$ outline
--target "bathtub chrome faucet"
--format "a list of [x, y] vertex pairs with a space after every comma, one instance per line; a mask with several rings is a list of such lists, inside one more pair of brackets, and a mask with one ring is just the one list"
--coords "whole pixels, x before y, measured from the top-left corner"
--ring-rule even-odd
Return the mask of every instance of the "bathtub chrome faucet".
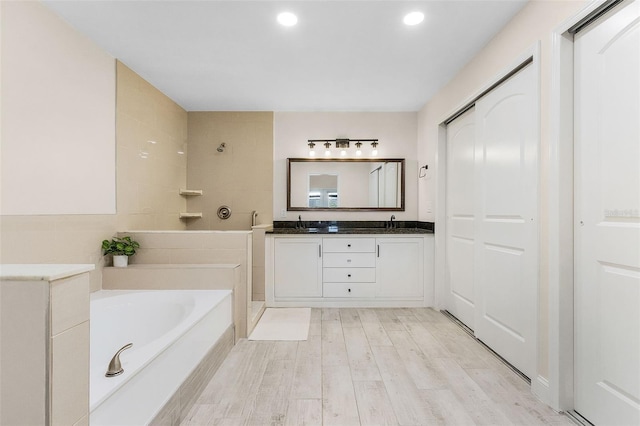
[[118, 350], [110, 361], [107, 372], [105, 374], [106, 377], [113, 377], [122, 374], [124, 371], [121, 364], [119, 357], [123, 351], [132, 347], [134, 343], [129, 343]]

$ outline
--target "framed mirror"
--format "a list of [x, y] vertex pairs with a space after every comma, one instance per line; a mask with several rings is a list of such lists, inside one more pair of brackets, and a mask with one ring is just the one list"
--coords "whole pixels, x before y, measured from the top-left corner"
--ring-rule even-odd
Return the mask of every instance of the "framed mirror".
[[405, 159], [338, 159], [288, 158], [287, 163], [287, 211], [405, 211]]

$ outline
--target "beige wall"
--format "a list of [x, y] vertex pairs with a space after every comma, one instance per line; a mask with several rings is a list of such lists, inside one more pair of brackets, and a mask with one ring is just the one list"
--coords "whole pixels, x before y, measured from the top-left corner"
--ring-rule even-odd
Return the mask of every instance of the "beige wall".
[[114, 59], [84, 36], [75, 31], [39, 2], [2, 2], [0, 4], [2, 12], [1, 79], [2, 85], [1, 108], [2, 114], [1, 145], [0, 209], [2, 214], [21, 215], [50, 214], [115, 214], [115, 152], [114, 148], [115, 78]]
[[186, 154], [187, 132], [187, 112], [174, 102], [119, 61], [117, 61], [117, 162], [118, 166], [117, 181], [118, 230], [175, 230], [186, 229], [185, 223], [179, 219], [179, 213], [186, 211], [187, 203], [185, 198], [179, 194], [179, 188], [186, 188], [187, 164]]
[[[274, 197], [273, 214], [275, 220], [296, 220], [299, 214], [305, 220], [388, 220], [391, 214], [386, 212], [286, 212], [283, 218], [281, 212], [286, 209], [286, 158], [307, 158], [309, 150], [307, 139], [331, 139], [342, 138], [359, 139], [379, 139], [378, 154], [377, 158], [404, 158], [406, 167], [405, 212], [393, 212], [398, 220], [416, 220], [418, 215], [417, 184], [418, 180], [417, 143], [417, 114], [413, 112], [275, 112], [274, 117], [274, 149], [273, 154], [274, 176], [273, 185]], [[371, 147], [363, 145], [363, 158], [371, 158], [368, 154]], [[355, 158], [355, 149], [351, 146], [349, 158]], [[315, 149], [321, 153], [320, 146]], [[368, 187], [364, 190], [368, 193]]]
[[[188, 212], [203, 212], [202, 219], [189, 219], [187, 228], [191, 230], [251, 230], [251, 211], [258, 211], [257, 224], [267, 224], [272, 222], [273, 183], [273, 112], [188, 112], [188, 123], [189, 145], [187, 175], [189, 189], [203, 189], [203, 196], [188, 197], [187, 204]], [[227, 220], [222, 220], [217, 217], [217, 209], [223, 205], [230, 206], [233, 215]], [[225, 151], [221, 153], [216, 150], [221, 143], [226, 143]]]
[[[541, 93], [541, 119], [540, 128], [541, 140], [539, 166], [540, 212], [540, 250], [539, 321], [538, 328], [539, 332], [538, 373], [544, 377], [548, 377], [548, 261], [548, 204], [548, 167], [551, 73], [551, 37], [553, 29], [586, 5], [586, 1], [575, 1], [530, 1], [512, 21], [440, 91], [427, 103], [419, 113], [419, 152], [420, 164], [436, 164], [436, 167], [429, 169], [429, 179], [421, 179], [419, 189], [420, 211], [420, 220], [426, 221], [443, 220], [444, 205], [437, 205], [436, 195], [438, 186], [436, 157], [443, 162], [444, 153], [438, 153], [439, 124], [457, 109], [461, 107], [497, 76], [511, 65], [528, 49], [540, 41]], [[442, 285], [442, 278], [437, 276], [437, 282]]]
[[[178, 220], [177, 212], [186, 207], [186, 201], [177, 194], [178, 189], [186, 183], [186, 159], [177, 153], [177, 147], [186, 142], [186, 112], [123, 65], [118, 64], [117, 86], [118, 124], [112, 121], [111, 128], [106, 130], [112, 135], [117, 134], [117, 164], [115, 169], [112, 157], [101, 156], [99, 152], [78, 153], [72, 165], [86, 162], [100, 164], [92, 173], [100, 173], [105, 168], [118, 172], [117, 193], [117, 214], [59, 214], [43, 215], [36, 211], [18, 215], [0, 215], [0, 263], [91, 263], [97, 266], [91, 273], [91, 291], [101, 288], [101, 273], [104, 260], [100, 248], [101, 241], [114, 235], [119, 230], [144, 229], [184, 229], [185, 225]], [[66, 26], [65, 22], [54, 16], [48, 16], [54, 23], [41, 28], [37, 41], [43, 43], [64, 43], [54, 48], [61, 50], [59, 60], [71, 65], [83, 61], [85, 51], [67, 48], [77, 43], [84, 44], [90, 43], [83, 36], [67, 27], [65, 40], [58, 40], [55, 33], [61, 31], [57, 26]], [[20, 15], [19, 25], [32, 28], [41, 20], [41, 14], [51, 14], [39, 3], [30, 1]], [[84, 107], [82, 114], [71, 115], [65, 125], [68, 128], [82, 127], [87, 114], [93, 118], [104, 115], [103, 110]], [[58, 124], [50, 122], [51, 116], [47, 114], [23, 115], [20, 120], [29, 120], [30, 126], [45, 129]], [[7, 21], [13, 25], [17, 16], [5, 13], [8, 2], [1, 2], [3, 31]], [[75, 98], [86, 88], [73, 86], [67, 89], [66, 98]], [[46, 142], [65, 148], [66, 139], [63, 135]], [[2, 150], [3, 162], [22, 161], [6, 153]], [[137, 156], [142, 148], [148, 148], [149, 157], [145, 160]], [[86, 192], [76, 192], [73, 197], [86, 197]], [[159, 143], [149, 148], [147, 140], [154, 140]], [[1, 62], [5, 63], [4, 39]], [[2, 75], [3, 86], [8, 83], [7, 76]], [[58, 106], [52, 101], [48, 107], [53, 110]], [[2, 115], [2, 129], [8, 116]], [[47, 73], [46, 69], [26, 71]], [[99, 191], [98, 187], [91, 187], [91, 191]], [[112, 59], [112, 70], [117, 67]], [[42, 50], [37, 55], [47, 55]], [[111, 150], [116, 150], [113, 140]], [[91, 182], [91, 176], [87, 176], [87, 182]]]

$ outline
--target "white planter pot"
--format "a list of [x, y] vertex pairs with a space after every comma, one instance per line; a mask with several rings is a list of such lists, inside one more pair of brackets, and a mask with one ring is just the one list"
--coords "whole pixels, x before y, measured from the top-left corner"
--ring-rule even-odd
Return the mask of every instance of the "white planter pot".
[[113, 258], [113, 266], [116, 267], [127, 267], [128, 265], [128, 256], [124, 255], [114, 255]]

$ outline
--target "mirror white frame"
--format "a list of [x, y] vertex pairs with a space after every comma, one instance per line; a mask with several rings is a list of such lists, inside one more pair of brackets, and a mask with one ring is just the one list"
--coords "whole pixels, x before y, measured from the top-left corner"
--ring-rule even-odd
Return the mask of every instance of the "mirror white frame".
[[[405, 211], [405, 159], [376, 158], [358, 159], [304, 158], [287, 158], [287, 211], [389, 211]], [[292, 197], [292, 166], [296, 163], [386, 163], [393, 162], [400, 164], [399, 181], [399, 194], [396, 195], [400, 205], [379, 207], [363, 206], [335, 207], [309, 207], [308, 204], [308, 177], [294, 176], [295, 182], [305, 181], [304, 188], [307, 192], [303, 194], [294, 194]], [[344, 188], [347, 183], [343, 180], [340, 188]], [[299, 205], [304, 203], [294, 201], [303, 199], [305, 200], [304, 205]], [[339, 199], [344, 200], [344, 194], [341, 194]], [[362, 191], [368, 192], [367, 188], [363, 188]], [[314, 173], [312, 169], [309, 173]]]

